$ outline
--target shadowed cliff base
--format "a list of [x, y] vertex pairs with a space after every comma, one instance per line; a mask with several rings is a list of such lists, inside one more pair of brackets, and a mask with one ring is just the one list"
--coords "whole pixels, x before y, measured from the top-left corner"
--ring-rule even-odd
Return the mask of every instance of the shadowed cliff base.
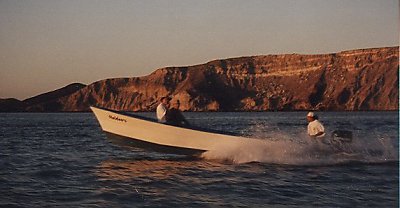
[[[53, 111], [89, 111], [89, 106], [93, 105], [117, 110], [130, 111], [154, 111], [159, 99], [164, 96], [171, 96], [174, 100], [179, 99], [181, 103], [181, 109], [187, 111], [253, 111], [328, 110], [333, 111], [398, 110], [399, 47], [375, 48], [346, 51], [338, 53], [317, 55], [306, 55], [292, 54], [243, 57], [212, 61], [201, 65], [178, 67], [169, 67], [158, 69], [149, 75], [142, 77], [107, 79], [96, 82], [87, 86], [81, 85], [74, 91], [69, 91], [61, 96], [51, 97], [47, 100], [44, 95], [36, 96], [44, 99], [28, 99], [24, 101], [19, 101], [21, 106], [16, 111], [36, 111], [40, 112]], [[15, 111], [13, 108], [7, 108], [7, 103], [12, 103], [17, 107], [16, 100], [4, 100], [0, 101], [1, 111]]]

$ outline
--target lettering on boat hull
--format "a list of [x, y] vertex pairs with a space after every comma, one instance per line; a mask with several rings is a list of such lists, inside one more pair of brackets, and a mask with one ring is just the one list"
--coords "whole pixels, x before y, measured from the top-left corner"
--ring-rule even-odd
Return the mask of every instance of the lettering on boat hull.
[[109, 115], [108, 117], [113, 120], [115, 120], [121, 122], [125, 122], [126, 124], [127, 120], [125, 119], [120, 118], [117, 116]]

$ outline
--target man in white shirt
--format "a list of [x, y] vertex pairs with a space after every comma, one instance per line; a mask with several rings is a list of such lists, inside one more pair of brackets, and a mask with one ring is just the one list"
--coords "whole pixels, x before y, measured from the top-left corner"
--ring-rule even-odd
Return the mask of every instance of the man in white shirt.
[[325, 136], [324, 127], [317, 119], [313, 112], [309, 112], [307, 115], [307, 121], [309, 122], [308, 127], [308, 135], [313, 138], [322, 138]]
[[162, 97], [160, 101], [160, 104], [157, 106], [156, 113], [158, 121], [164, 123], [166, 122], [166, 116], [169, 105], [169, 102], [170, 98], [168, 97]]

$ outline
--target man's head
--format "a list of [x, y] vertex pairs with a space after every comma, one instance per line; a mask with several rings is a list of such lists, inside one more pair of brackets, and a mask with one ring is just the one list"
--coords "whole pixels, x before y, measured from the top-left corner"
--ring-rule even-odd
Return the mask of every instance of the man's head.
[[307, 117], [307, 121], [310, 122], [315, 120], [315, 116], [313, 112], [308, 112]]
[[168, 104], [171, 99], [170, 98], [166, 96], [167, 97], [162, 97], [161, 99], [161, 103], [166, 104], [164, 105]]
[[180, 102], [181, 101], [177, 100], [173, 102], [172, 105], [174, 108], [179, 109], [180, 103]]

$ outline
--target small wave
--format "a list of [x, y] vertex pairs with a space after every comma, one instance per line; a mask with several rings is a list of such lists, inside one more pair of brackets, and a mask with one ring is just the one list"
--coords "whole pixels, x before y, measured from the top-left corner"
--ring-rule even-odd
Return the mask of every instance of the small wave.
[[51, 169], [42, 170], [38, 170], [35, 174], [37, 177], [42, 178], [46, 178], [46, 179], [50, 178], [54, 178], [54, 179], [58, 178], [63, 175], [65, 174], [63, 170], [61, 169], [56, 168], [55, 170], [55, 168], [51, 168]]

